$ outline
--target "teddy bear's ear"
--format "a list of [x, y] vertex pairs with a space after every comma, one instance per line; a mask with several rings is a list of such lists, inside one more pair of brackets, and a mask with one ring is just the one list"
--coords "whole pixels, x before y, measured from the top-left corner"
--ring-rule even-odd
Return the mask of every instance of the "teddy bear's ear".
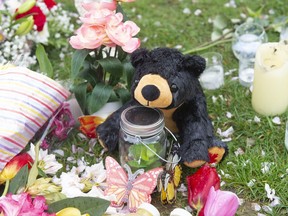
[[206, 66], [206, 62], [205, 59], [200, 56], [196, 55], [186, 55], [182, 63], [183, 67], [193, 74], [196, 78], [199, 78], [200, 75], [204, 70]]
[[131, 54], [131, 58], [130, 58], [132, 66], [135, 67], [139, 65], [146, 60], [149, 56], [148, 54], [149, 52], [147, 49], [141, 48], [136, 50]]

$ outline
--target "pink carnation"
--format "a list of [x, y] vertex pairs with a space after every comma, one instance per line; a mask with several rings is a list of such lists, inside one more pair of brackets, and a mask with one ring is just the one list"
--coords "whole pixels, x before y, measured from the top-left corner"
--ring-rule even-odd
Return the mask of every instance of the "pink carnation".
[[45, 202], [46, 202], [45, 198], [42, 196], [37, 196], [32, 200], [31, 196], [29, 194], [25, 193], [15, 195], [11, 194], [6, 195], [8, 196], [2, 197], [0, 199], [0, 213], [1, 211], [5, 214], [3, 215], [16, 216], [53, 216], [56, 214], [49, 214], [44, 211], [48, 209], [48, 207]]

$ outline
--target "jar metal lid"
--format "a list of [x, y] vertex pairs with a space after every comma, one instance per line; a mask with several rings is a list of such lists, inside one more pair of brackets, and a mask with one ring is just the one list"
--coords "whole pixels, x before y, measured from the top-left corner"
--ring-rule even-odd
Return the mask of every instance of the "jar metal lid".
[[120, 126], [122, 130], [131, 135], [138, 136], [146, 137], [155, 135], [161, 132], [165, 126], [163, 113], [159, 110], [158, 109], [141, 106], [131, 106], [126, 109], [121, 113], [121, 117]]

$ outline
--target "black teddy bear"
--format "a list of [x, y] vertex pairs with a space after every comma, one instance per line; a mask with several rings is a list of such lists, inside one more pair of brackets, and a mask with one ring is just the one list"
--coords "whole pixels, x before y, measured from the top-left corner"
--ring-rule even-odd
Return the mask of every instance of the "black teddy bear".
[[184, 164], [190, 167], [198, 167], [207, 162], [212, 163], [220, 162], [228, 152], [226, 144], [217, 139], [213, 133], [213, 127], [208, 115], [205, 96], [198, 80], [199, 76], [205, 70], [205, 61], [202, 57], [195, 55], [184, 55], [175, 49], [167, 48], [157, 48], [150, 51], [143, 49], [138, 49], [131, 54], [131, 62], [135, 70], [131, 89], [132, 99], [115, 112], [108, 117], [105, 122], [98, 126], [96, 130], [100, 141], [102, 145], [107, 147], [110, 152], [117, 148], [118, 140], [118, 135], [120, 127], [120, 116], [122, 111], [130, 106], [137, 105], [141, 105], [160, 109], [164, 113], [165, 121], [165, 125], [174, 133], [178, 133], [180, 146], [179, 153]]

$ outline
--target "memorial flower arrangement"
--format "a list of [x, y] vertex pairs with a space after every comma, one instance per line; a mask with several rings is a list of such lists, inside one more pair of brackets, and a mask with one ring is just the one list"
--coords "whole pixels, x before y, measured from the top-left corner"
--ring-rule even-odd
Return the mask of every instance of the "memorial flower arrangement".
[[67, 44], [67, 38], [74, 32], [74, 25], [72, 21], [76, 13], [70, 12], [63, 9], [63, 5], [53, 0], [28, 0], [24, 1], [20, 0], [11, 1], [7, 0], [0, 1], [0, 60], [1, 64], [14, 63], [15, 65], [19, 65], [27, 67], [36, 67], [37, 60], [38, 60], [34, 49], [40, 44], [44, 46], [51, 46], [61, 50], [59, 56], [63, 60], [69, 51]]
[[127, 19], [122, 8], [122, 2], [130, 2], [132, 1], [102, 1], [83, 4], [83, 8], [87, 11], [79, 18], [83, 24], [77, 29], [76, 34], [70, 38], [70, 44], [76, 50], [72, 58], [72, 66], [71, 70], [74, 83], [72, 90], [75, 94], [84, 114], [91, 114], [99, 110], [106, 103], [112, 101], [120, 101], [125, 102], [129, 97], [129, 81], [133, 73], [133, 69], [129, 62], [129, 54], [140, 46], [140, 40], [134, 36], [141, 30], [134, 22]]
[[[0, 215], [99, 215], [106, 214], [122, 215], [119, 211], [128, 214], [127, 209], [118, 209], [109, 207], [112, 201], [120, 201], [113, 196], [105, 196], [105, 190], [108, 186], [107, 177], [107, 171], [101, 158], [95, 163], [89, 163], [84, 157], [80, 159], [71, 157], [67, 158], [71, 166], [64, 166], [58, 158], [68, 157], [63, 152], [60, 145], [56, 146], [57, 150], [53, 152], [48, 149], [52, 141], [65, 140], [74, 123], [72, 114], [64, 102], [61, 110], [55, 117], [46, 135], [35, 144], [30, 144], [26, 150], [13, 158], [0, 173], [0, 183], [4, 190], [0, 199]], [[72, 68], [72, 76], [74, 83], [73, 90], [82, 108], [85, 113], [92, 113], [98, 110], [106, 102], [120, 99], [124, 100], [128, 97], [129, 79], [133, 71], [129, 63], [129, 53], [140, 47], [140, 41], [135, 37], [140, 30], [134, 22], [127, 21], [121, 7], [126, 2], [133, 1], [103, 1], [99, 3], [84, 4], [85, 14], [79, 19], [84, 23], [70, 39], [70, 45], [76, 50], [73, 57]], [[216, 169], [213, 165], [206, 164], [181, 182], [187, 185], [188, 197], [188, 204], [193, 210], [193, 214], [215, 216], [224, 215], [231, 216], [235, 214], [239, 205], [239, 200], [235, 193], [220, 190], [220, 179]], [[46, 23], [38, 26], [34, 24], [27, 34], [24, 30], [23, 37], [28, 41], [46, 29], [45, 24], [49, 30], [48, 42], [37, 42], [60, 48], [68, 39], [75, 26], [67, 26], [66, 31], [52, 34], [53, 28], [49, 28], [49, 24], [62, 25], [55, 19], [46, 14]], [[32, 8], [45, 4], [50, 14], [54, 12], [59, 5], [52, 1], [42, 1], [38, 0]], [[18, 31], [25, 19], [31, 25], [32, 16], [35, 23], [34, 15], [28, 16], [24, 15], [18, 19], [19, 23], [15, 24], [13, 32]], [[6, 30], [2, 30], [3, 40], [8, 41], [8, 37], [4, 35]], [[9, 6], [5, 2], [0, 7]], [[76, 153], [71, 146], [72, 154]], [[96, 119], [91, 119], [93, 125]], [[278, 201], [277, 196], [272, 197]], [[90, 136], [95, 138], [95, 133]], [[94, 129], [87, 132], [95, 132]], [[5, 45], [1, 42], [0, 47]], [[111, 165], [110, 169], [115, 168]]]

